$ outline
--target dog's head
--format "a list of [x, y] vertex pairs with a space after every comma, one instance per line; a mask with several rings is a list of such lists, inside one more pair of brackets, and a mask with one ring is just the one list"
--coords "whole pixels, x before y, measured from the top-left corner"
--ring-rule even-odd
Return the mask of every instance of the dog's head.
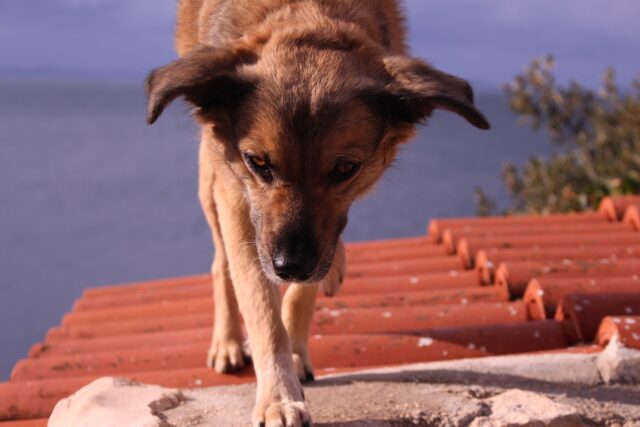
[[153, 123], [171, 100], [183, 95], [195, 108], [195, 115], [219, 144], [227, 164], [240, 182], [249, 202], [257, 249], [264, 273], [273, 281], [318, 281], [326, 275], [332, 263], [339, 236], [347, 223], [348, 211], [353, 201], [372, 187], [395, 157], [398, 145], [411, 137], [417, 124], [423, 121], [436, 109], [444, 109], [459, 114], [476, 127], [486, 130], [490, 125], [474, 105], [472, 88], [465, 81], [437, 70], [419, 60], [403, 56], [390, 56], [363, 40], [342, 36], [325, 38], [297, 33], [235, 42], [224, 48], [199, 47], [186, 56], [151, 73], [147, 80], [148, 122]]

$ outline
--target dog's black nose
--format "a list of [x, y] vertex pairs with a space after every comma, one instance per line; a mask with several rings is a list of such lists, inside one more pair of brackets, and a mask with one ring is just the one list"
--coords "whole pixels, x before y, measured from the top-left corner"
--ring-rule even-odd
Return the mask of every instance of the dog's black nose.
[[283, 280], [288, 281], [306, 281], [311, 277], [311, 273], [304, 266], [299, 260], [293, 259], [285, 255], [280, 256], [273, 257], [273, 265], [275, 273]]
[[301, 231], [296, 233], [288, 233], [278, 240], [272, 253], [272, 263], [274, 271], [279, 278], [286, 281], [307, 281], [312, 275], [318, 261], [317, 250], [317, 245], [309, 232]]

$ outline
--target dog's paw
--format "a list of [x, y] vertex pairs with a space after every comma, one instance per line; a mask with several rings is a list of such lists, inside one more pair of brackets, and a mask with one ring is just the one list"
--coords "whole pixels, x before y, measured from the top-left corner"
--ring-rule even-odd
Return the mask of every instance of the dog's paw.
[[315, 380], [313, 367], [309, 358], [307, 355], [300, 355], [294, 352], [292, 355], [294, 369], [300, 382], [303, 383], [314, 381]]
[[312, 427], [312, 422], [309, 412], [304, 402], [300, 401], [289, 401], [283, 400], [264, 405], [257, 404], [254, 410], [252, 423], [254, 427]]
[[207, 359], [207, 366], [214, 369], [219, 373], [229, 373], [236, 372], [240, 370], [251, 361], [250, 357], [245, 350], [242, 342], [234, 339], [214, 339], [208, 352]]
[[343, 244], [340, 242], [337, 247], [334, 261], [330, 270], [326, 277], [320, 282], [320, 289], [325, 295], [330, 297], [336, 295], [341, 287], [346, 273], [346, 262], [344, 248]]

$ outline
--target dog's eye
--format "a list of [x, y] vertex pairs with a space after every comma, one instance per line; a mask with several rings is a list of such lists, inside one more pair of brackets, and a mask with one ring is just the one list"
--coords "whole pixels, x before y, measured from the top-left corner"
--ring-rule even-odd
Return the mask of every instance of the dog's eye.
[[251, 156], [250, 159], [250, 161], [254, 167], [259, 168], [266, 168], [267, 166], [267, 162], [263, 159], [259, 157], [255, 156]]
[[339, 160], [334, 166], [332, 173], [332, 182], [337, 183], [344, 182], [352, 177], [356, 174], [360, 167], [360, 163], [350, 160]]
[[268, 160], [261, 157], [249, 154], [245, 154], [244, 156], [246, 160], [253, 172], [259, 176], [264, 181], [268, 183], [273, 180], [273, 176]]

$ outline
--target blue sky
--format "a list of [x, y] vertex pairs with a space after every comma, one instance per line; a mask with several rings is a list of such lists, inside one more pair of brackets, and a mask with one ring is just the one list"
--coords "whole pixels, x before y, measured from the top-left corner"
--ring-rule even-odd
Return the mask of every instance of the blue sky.
[[[479, 83], [495, 86], [509, 80], [534, 57], [547, 53], [555, 54], [558, 64], [558, 74], [562, 80], [574, 78], [591, 86], [597, 85], [605, 67], [611, 64], [617, 68], [619, 79], [625, 83], [640, 73], [640, 0], [405, 0], [405, 7], [409, 21], [411, 46], [414, 53], [427, 59], [440, 68]], [[0, 70], [22, 73], [34, 70], [112, 79], [139, 79], [150, 69], [174, 58], [172, 35], [175, 13], [175, 0], [1, 0], [0, 5]]]

